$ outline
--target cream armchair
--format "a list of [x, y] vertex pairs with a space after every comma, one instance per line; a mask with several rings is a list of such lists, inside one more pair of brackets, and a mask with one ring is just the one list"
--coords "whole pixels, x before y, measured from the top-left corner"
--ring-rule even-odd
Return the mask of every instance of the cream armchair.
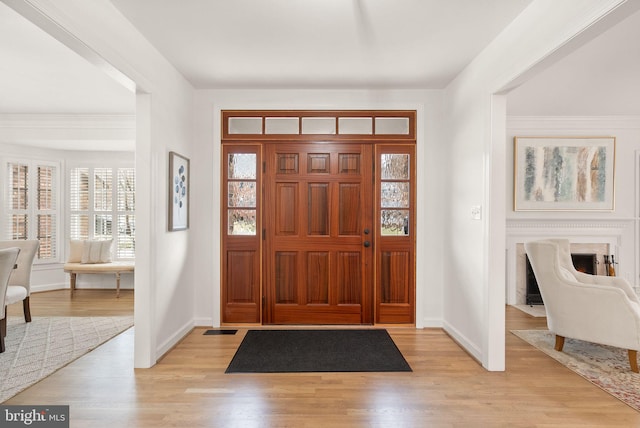
[[0, 353], [5, 352], [5, 347], [4, 338], [6, 337], [7, 329], [7, 325], [6, 294], [8, 286], [9, 278], [14, 270], [14, 266], [18, 257], [20, 250], [19, 248], [8, 248], [6, 249], [0, 249]]
[[31, 322], [30, 304], [31, 284], [31, 277], [32, 267], [39, 245], [39, 240], [6, 240], [0, 242], [0, 249], [13, 248], [19, 248], [20, 252], [17, 262], [17, 268], [13, 270], [9, 279], [9, 284], [6, 293], [6, 304], [8, 305], [22, 301], [25, 320], [27, 322]]
[[568, 240], [551, 239], [525, 243], [525, 250], [528, 256], [542, 295], [547, 315], [548, 329], [556, 335], [555, 349], [561, 351], [566, 337], [627, 349], [632, 371], [638, 372], [637, 352], [640, 348], [640, 301], [628, 283], [623, 278], [589, 275], [576, 271], [572, 264]]

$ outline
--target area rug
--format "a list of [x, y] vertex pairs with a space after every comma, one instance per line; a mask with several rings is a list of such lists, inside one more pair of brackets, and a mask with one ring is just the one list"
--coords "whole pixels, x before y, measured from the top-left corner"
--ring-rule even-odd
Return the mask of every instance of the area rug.
[[23, 317], [9, 317], [7, 325], [7, 335], [5, 339], [6, 351], [0, 354], [0, 402], [3, 402], [100, 345], [133, 325], [133, 316], [117, 316], [113, 317], [33, 317], [32, 322], [25, 323]]
[[640, 374], [630, 371], [627, 350], [568, 338], [566, 338], [562, 353], [554, 350], [555, 335], [547, 330], [513, 330], [512, 333], [539, 349], [589, 381], [633, 408], [640, 411]]
[[331, 330], [249, 330], [228, 367], [225, 373], [274, 373], [297, 372], [372, 372], [413, 371], [385, 329], [333, 329]]

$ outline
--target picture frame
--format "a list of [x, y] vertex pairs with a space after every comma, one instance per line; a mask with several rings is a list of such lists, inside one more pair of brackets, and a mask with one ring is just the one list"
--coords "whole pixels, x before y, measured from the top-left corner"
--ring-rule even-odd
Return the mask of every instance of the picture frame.
[[190, 174], [189, 159], [175, 152], [171, 151], [169, 155], [168, 216], [168, 231], [175, 231], [185, 230], [189, 228], [189, 204]]
[[595, 137], [541, 137], [525, 136], [514, 138], [514, 211], [613, 211], [615, 207], [615, 156], [616, 138], [611, 136]]

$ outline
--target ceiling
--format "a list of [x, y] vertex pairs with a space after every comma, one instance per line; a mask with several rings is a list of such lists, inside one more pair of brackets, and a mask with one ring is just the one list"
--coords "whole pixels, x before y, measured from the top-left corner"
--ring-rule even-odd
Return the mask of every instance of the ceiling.
[[252, 0], [179, 2], [174, 0], [111, 0], [142, 33], [197, 88], [443, 88], [509, 23], [529, 4], [530, 0], [309, 0]]
[[[364, 88], [415, 88], [438, 89], [445, 86], [510, 22], [529, 4], [531, 0], [266, 0], [203, 1], [181, 2], [173, 0], [110, 0], [170, 62], [197, 88]], [[0, 3], [0, 114], [134, 114], [135, 95], [1, 2]], [[637, 45], [640, 35], [640, 12], [629, 18], [510, 93], [508, 97], [509, 114], [525, 115], [640, 114], [640, 50]]]
[[133, 114], [135, 107], [135, 98], [133, 94], [104, 73], [0, 1], [0, 113], [25, 114], [73, 114], [77, 113], [92, 114]]

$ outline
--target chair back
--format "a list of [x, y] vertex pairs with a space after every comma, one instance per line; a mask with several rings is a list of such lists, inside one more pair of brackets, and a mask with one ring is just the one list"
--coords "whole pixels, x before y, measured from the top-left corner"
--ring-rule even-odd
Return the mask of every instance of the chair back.
[[0, 249], [0, 319], [5, 318], [5, 298], [9, 280], [17, 260], [20, 252], [20, 248], [8, 248], [6, 249]]
[[571, 255], [570, 241], [567, 239], [548, 239], [548, 241], [553, 243], [557, 246], [559, 265], [575, 275], [575, 274], [579, 272], [575, 269]]
[[564, 275], [573, 275], [573, 272], [565, 267], [566, 260], [561, 261], [559, 244], [551, 240], [541, 240], [539, 241], [526, 242], [524, 246], [537, 282], [545, 308], [547, 316], [547, 323], [550, 330], [554, 331], [557, 316], [564, 312], [562, 308], [566, 301], [570, 299], [570, 295], [566, 295], [568, 290], [557, 280]]
[[9, 279], [9, 285], [19, 285], [27, 289], [27, 295], [30, 295], [31, 275], [33, 263], [39, 247], [39, 240], [5, 240], [0, 242], [0, 249], [16, 247], [20, 249], [20, 253], [16, 262], [17, 263], [17, 267], [12, 273]]

